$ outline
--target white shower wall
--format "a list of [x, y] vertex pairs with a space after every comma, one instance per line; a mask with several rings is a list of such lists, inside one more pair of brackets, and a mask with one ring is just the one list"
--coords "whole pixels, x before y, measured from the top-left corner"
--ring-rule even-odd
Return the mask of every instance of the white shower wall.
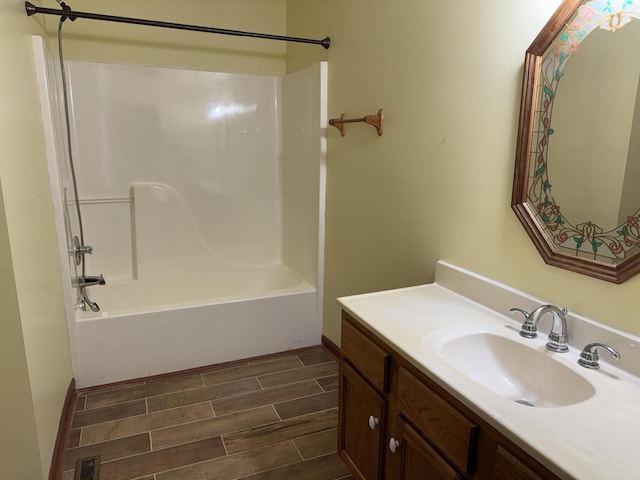
[[281, 168], [281, 77], [193, 71], [178, 69], [69, 61], [68, 74], [73, 107], [74, 143], [79, 193], [85, 227], [85, 237], [96, 253], [88, 258], [87, 268], [90, 273], [103, 273], [109, 280], [124, 280], [136, 278], [138, 272], [132, 202], [132, 185], [154, 184], [157, 202], [182, 203], [184, 214], [190, 217], [194, 232], [187, 232], [167, 226], [166, 237], [158, 240], [181, 247], [183, 235], [195, 234], [204, 246], [231, 263], [258, 264], [282, 261]]

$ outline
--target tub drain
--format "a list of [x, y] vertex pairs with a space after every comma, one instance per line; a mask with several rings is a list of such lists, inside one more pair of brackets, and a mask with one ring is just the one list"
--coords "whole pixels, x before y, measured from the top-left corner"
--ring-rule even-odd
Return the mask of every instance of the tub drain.
[[524, 399], [519, 399], [514, 402], [527, 406], [533, 407], [536, 406], [532, 403]]

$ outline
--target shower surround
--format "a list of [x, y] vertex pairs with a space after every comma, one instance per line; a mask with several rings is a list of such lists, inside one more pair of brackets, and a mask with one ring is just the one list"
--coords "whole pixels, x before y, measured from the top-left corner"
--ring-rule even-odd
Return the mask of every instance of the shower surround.
[[76, 311], [71, 278], [78, 274], [68, 252], [68, 241], [76, 233], [74, 208], [65, 209], [73, 197], [64, 150], [64, 123], [60, 121], [61, 98], [57, 68], [40, 40], [33, 40], [40, 87], [53, 194], [56, 210], [74, 375], [80, 388], [319, 344], [321, 339], [321, 312], [326, 104], [326, 63], [284, 77], [197, 71], [171, 68], [77, 62], [66, 62], [71, 104], [72, 143], [86, 243], [93, 246], [94, 254], [86, 257], [86, 275], [104, 274], [107, 284], [88, 288], [89, 297], [101, 306], [100, 313]]

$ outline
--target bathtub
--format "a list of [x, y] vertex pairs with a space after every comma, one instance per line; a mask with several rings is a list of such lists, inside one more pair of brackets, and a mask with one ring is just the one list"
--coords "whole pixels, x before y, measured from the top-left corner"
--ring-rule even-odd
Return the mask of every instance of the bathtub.
[[[80, 388], [160, 374], [319, 344], [321, 340], [321, 329], [317, 315], [317, 291], [294, 269], [278, 261], [263, 264], [241, 263], [231, 254], [224, 256], [210, 246], [199, 232], [185, 199], [171, 186], [153, 183], [131, 185], [129, 202], [124, 210], [130, 213], [134, 242], [126, 258], [133, 266], [131, 275], [119, 276], [108, 272], [109, 265], [91, 266], [92, 271], [107, 271], [107, 285], [87, 287], [89, 298], [100, 306], [100, 312], [76, 310], [72, 330], [73, 339], [71, 344], [76, 382]], [[121, 200], [112, 205], [106, 200], [94, 205], [85, 205], [89, 219], [108, 219], [107, 210], [122, 204]], [[91, 212], [94, 207], [103, 210]]]
[[[72, 343], [76, 383], [81, 388], [176, 371], [319, 344], [321, 340], [321, 329], [316, 317], [317, 301], [316, 289], [303, 280], [295, 271], [282, 264], [262, 267], [229, 269], [225, 272], [228, 283], [224, 285], [201, 276], [194, 278], [172, 291], [168, 281], [159, 290], [157, 281], [133, 285], [130, 280], [89, 288], [89, 295], [103, 308], [99, 313], [77, 311], [73, 331], [74, 339]], [[208, 299], [202, 299], [201, 292], [209, 286]], [[157, 297], [159, 291], [165, 291], [165, 300], [159, 301]], [[182, 287], [194, 286], [194, 290]]]
[[[132, 230], [131, 251], [124, 255], [133, 266], [130, 275], [110, 274], [107, 262], [97, 266], [89, 264], [90, 271], [106, 272], [107, 285], [87, 287], [88, 296], [101, 307], [99, 312], [76, 311], [70, 333], [76, 383], [81, 388], [160, 374], [320, 344], [321, 332], [317, 290], [294, 269], [279, 261], [262, 264], [242, 263], [228, 249], [226, 256], [210, 246], [199, 232], [185, 199], [171, 186], [153, 183], [131, 185], [129, 201], [124, 204]], [[90, 227], [97, 228], [113, 206], [121, 208], [124, 200], [120, 199], [112, 205], [108, 200], [86, 205]], [[103, 233], [93, 238], [108, 238], [111, 222], [103, 222]], [[91, 212], [92, 207], [102, 211]]]
[[[321, 334], [316, 289], [293, 268], [279, 261], [262, 264], [240, 263], [232, 253], [226, 256], [211, 248], [200, 233], [184, 198], [171, 186], [152, 183], [133, 184], [125, 211], [130, 211], [133, 242], [128, 257], [134, 266], [131, 276], [105, 275], [107, 285], [87, 287], [88, 296], [101, 307], [99, 312], [76, 310], [70, 334], [76, 384], [81, 388], [160, 374], [320, 344]], [[88, 220], [106, 219], [107, 213], [94, 212]], [[90, 265], [91, 271], [105, 271], [110, 266], [104, 263], [98, 267]], [[107, 200], [94, 206], [105, 211], [112, 206]], [[91, 204], [84, 207], [90, 212]], [[114, 206], [123, 205], [120, 200]]]

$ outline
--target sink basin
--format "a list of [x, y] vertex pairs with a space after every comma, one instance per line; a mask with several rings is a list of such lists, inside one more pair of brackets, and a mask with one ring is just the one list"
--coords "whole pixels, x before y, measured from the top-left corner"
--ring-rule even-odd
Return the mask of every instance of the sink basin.
[[580, 375], [554, 359], [550, 356], [562, 354], [536, 350], [514, 340], [493, 333], [481, 332], [450, 339], [440, 346], [440, 356], [459, 371], [502, 397], [512, 400], [523, 405], [550, 408], [570, 405], [587, 400], [595, 394], [595, 388]]

